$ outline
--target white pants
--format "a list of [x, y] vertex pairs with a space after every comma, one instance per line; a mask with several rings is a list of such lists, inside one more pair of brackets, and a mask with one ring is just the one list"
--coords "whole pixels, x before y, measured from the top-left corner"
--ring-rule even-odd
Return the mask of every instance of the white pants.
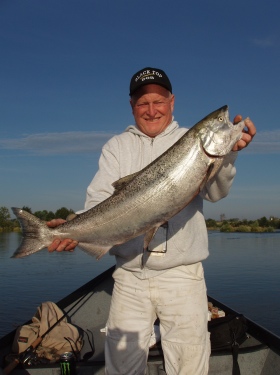
[[159, 316], [160, 322], [161, 340], [165, 361], [165, 370], [168, 375], [206, 375], [208, 371], [210, 351], [210, 341], [207, 326], [207, 297], [202, 263], [192, 265], [173, 268], [158, 276], [144, 280], [140, 280], [131, 273], [120, 268], [115, 271], [114, 276], [115, 282], [107, 328], [107, 334], [105, 348], [106, 375], [141, 375], [145, 374], [150, 339], [155, 319]]

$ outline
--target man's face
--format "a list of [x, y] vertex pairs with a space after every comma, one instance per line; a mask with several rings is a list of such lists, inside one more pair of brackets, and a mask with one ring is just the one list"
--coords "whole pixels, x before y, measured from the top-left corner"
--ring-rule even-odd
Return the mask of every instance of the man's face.
[[151, 137], [154, 137], [163, 132], [172, 121], [172, 115], [174, 107], [174, 96], [168, 90], [158, 85], [150, 84], [142, 87], [133, 95], [130, 101], [132, 107], [132, 111], [137, 125], [142, 132]]

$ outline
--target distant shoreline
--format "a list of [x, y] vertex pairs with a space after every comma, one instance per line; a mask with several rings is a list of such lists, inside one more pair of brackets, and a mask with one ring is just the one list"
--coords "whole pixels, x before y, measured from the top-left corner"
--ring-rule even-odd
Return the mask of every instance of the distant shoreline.
[[[241, 226], [239, 227], [225, 227], [227, 228], [219, 227], [207, 227], [208, 232], [209, 231], [214, 231], [222, 233], [272, 233], [280, 231], [272, 227], [259, 227]], [[21, 233], [22, 231], [20, 227], [17, 227], [13, 228], [0, 228], [0, 233], [13, 233], [11, 232]]]

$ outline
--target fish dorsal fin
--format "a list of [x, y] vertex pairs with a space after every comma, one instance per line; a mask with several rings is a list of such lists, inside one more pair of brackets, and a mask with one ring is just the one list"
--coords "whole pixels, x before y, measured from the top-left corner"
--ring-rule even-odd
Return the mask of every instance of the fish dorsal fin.
[[119, 191], [131, 181], [140, 173], [138, 172], [137, 172], [130, 175], [124, 176], [126, 177], [121, 178], [113, 183], [112, 185], [115, 189], [115, 191]]

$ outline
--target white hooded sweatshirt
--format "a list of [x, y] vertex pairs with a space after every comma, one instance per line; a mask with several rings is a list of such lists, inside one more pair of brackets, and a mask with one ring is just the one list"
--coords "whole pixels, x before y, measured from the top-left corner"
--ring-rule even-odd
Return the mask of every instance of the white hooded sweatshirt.
[[[230, 152], [215, 177], [207, 183], [201, 193], [193, 199], [191, 203], [175, 216], [169, 220], [167, 228], [160, 228], [156, 234], [151, 245], [165, 252], [143, 252], [143, 244], [144, 234], [121, 245], [114, 246], [109, 253], [116, 256], [116, 265], [132, 272], [139, 278], [143, 279], [155, 276], [170, 268], [199, 262], [208, 257], [208, 238], [203, 211], [203, 199], [214, 202], [226, 196], [230, 190], [236, 171], [234, 164], [238, 152]], [[175, 120], [164, 131], [153, 139], [143, 133], [135, 126], [129, 126], [122, 134], [114, 136], [103, 147], [99, 162], [99, 169], [88, 188], [85, 206], [86, 211], [111, 196], [114, 191], [112, 183], [145, 167], [175, 143], [188, 130], [180, 127]]]

